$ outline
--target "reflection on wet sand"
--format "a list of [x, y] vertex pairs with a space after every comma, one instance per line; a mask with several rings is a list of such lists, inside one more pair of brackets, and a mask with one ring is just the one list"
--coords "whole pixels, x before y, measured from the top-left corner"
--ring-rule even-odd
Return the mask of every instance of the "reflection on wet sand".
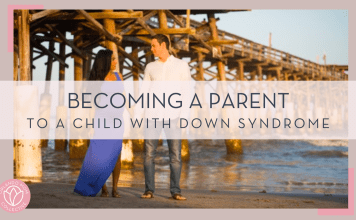
[[[224, 140], [195, 140], [190, 142], [190, 161], [182, 164], [181, 179], [181, 189], [236, 190], [258, 192], [264, 190], [271, 192], [319, 193], [334, 194], [347, 194], [348, 173], [348, 152], [347, 143], [337, 142], [319, 142], [320, 146], [314, 145], [318, 142], [271, 140], [243, 140], [244, 150], [244, 155], [227, 155]], [[53, 141], [49, 141], [50, 148], [42, 148], [43, 177], [35, 179], [20, 179], [25, 181], [38, 182], [51, 182], [75, 184], [82, 164], [82, 159], [69, 159], [68, 152], [54, 151]], [[134, 168], [122, 170], [118, 187], [141, 187], [144, 191], [143, 152], [135, 152]], [[157, 148], [155, 181], [157, 188], [164, 188], [169, 189], [170, 175], [168, 149], [166, 141]], [[108, 178], [110, 185], [112, 178]]]

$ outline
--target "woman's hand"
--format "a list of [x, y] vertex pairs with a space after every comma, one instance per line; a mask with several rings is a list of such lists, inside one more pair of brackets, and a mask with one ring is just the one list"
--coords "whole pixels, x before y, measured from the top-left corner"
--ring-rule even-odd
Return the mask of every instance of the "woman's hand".
[[89, 139], [92, 139], [94, 135], [95, 130], [93, 128], [89, 130], [91, 131], [88, 132]]

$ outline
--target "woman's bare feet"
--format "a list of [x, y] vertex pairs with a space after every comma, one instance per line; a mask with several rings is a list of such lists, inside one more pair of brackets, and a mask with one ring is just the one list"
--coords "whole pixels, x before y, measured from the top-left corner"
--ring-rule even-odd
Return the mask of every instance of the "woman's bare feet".
[[102, 193], [100, 197], [109, 197], [109, 195], [108, 191], [102, 191]]

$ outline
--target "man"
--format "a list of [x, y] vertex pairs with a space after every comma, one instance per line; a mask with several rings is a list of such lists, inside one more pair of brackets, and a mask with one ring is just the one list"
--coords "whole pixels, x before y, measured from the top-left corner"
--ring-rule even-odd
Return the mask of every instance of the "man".
[[[170, 43], [168, 37], [159, 33], [152, 38], [151, 47], [151, 51], [153, 52], [154, 56], [159, 58], [159, 60], [149, 63], [146, 67], [143, 81], [191, 81], [190, 69], [187, 63], [169, 54]], [[170, 169], [171, 173], [170, 178], [170, 192], [173, 198], [177, 200], [187, 200], [181, 194], [180, 184], [179, 186], [181, 171], [181, 139], [169, 139], [167, 141], [169, 149], [170, 165]], [[158, 143], [158, 139], [145, 139], [144, 148], [145, 146], [144, 170], [145, 178], [145, 192], [140, 198], [148, 199], [153, 198], [153, 194], [155, 190], [155, 182], [154, 178], [155, 174], [155, 161], [156, 150]], [[147, 129], [146, 137], [157, 137], [161, 131], [161, 129]], [[164, 128], [167, 136], [177, 136], [178, 130]], [[172, 124], [177, 124], [178, 120], [178, 116], [172, 118]], [[149, 121], [148, 125], [152, 126], [153, 121]], [[169, 132], [174, 132], [174, 135], [170, 135]], [[167, 116], [167, 110], [166, 114], [162, 114]]]

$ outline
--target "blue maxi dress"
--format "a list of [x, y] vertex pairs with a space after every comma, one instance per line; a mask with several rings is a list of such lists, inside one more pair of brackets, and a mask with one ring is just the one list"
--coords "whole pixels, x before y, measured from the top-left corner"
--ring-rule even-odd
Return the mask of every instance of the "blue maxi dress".
[[[83, 196], [90, 196], [94, 197], [101, 189], [113, 171], [122, 149], [122, 141], [124, 129], [123, 120], [119, 129], [115, 129], [115, 136], [117, 135], [118, 139], [110, 139], [106, 140], [98, 139], [93, 139], [90, 141], [90, 145], [87, 151], [74, 191], [75, 192]], [[106, 121], [106, 126], [113, 126], [113, 119], [118, 118], [122, 119], [123, 108], [118, 109], [111, 107], [101, 109], [97, 109], [95, 115], [95, 122], [97, 122], [99, 117], [102, 122], [105, 117]], [[123, 86], [120, 81], [120, 84], [107, 82], [103, 82], [101, 89], [101, 91], [109, 95], [114, 92], [123, 92]], [[95, 128], [94, 138], [104, 132], [108, 132], [104, 129], [99, 129]], [[115, 74], [118, 82], [121, 80], [117, 72]], [[114, 132], [111, 129], [110, 132]]]

